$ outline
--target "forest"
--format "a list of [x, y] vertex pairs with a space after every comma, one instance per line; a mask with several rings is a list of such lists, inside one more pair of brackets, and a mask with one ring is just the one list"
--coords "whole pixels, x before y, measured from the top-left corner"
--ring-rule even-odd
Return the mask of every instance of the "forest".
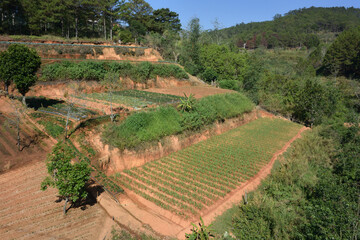
[[52, 35], [70, 38], [98, 38], [114, 40], [120, 40], [125, 43], [128, 42], [140, 42], [146, 33], [153, 32], [162, 34], [167, 30], [175, 32], [180, 31], [181, 27], [180, 21], [177, 13], [173, 12], [166, 8], [155, 10], [144, 0], [131, 0], [126, 2], [123, 0], [103, 0], [99, 1], [89, 0], [68, 1], [58, 0], [45, 1], [33, 0], [5, 0], [0, 3], [1, 20], [0, 18], [0, 33], [7, 34], [32, 35]]

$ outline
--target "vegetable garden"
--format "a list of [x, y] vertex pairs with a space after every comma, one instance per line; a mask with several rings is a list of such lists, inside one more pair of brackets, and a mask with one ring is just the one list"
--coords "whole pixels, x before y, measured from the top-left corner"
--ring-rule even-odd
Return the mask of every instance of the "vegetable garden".
[[[171, 103], [175, 103], [180, 101], [181, 97], [167, 94], [163, 94], [143, 91], [135, 90], [126, 90], [120, 91], [113, 92], [112, 99], [112, 103], [122, 104], [129, 107], [137, 108], [141, 108], [145, 107], [149, 105], [158, 105]], [[88, 94], [84, 96], [74, 96], [77, 98], [94, 101], [95, 102], [100, 102], [105, 104], [110, 105], [110, 98], [109, 93], [94, 93]]]
[[207, 208], [233, 191], [259, 172], [270, 160], [275, 153], [299, 131], [302, 126], [285, 120], [262, 118], [245, 125], [189, 147], [159, 160], [146, 164], [142, 167], [126, 170], [110, 177], [121, 185], [164, 209], [168, 210], [186, 219], [190, 217], [197, 216], [204, 212]]
[[[44, 107], [40, 107], [33, 113], [29, 115], [38, 123], [44, 127], [47, 133], [51, 135], [52, 137], [56, 138], [63, 133], [66, 123], [67, 112], [70, 104], [64, 103], [57, 103]], [[75, 106], [71, 106], [71, 111], [69, 117], [70, 120], [77, 121], [84, 119], [91, 116], [96, 115], [96, 112], [80, 107]]]

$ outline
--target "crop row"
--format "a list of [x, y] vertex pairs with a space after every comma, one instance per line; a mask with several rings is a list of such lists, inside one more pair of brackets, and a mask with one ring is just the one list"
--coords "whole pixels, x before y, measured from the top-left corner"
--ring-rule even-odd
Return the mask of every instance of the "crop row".
[[240, 186], [245, 181], [257, 174], [270, 160], [277, 151], [298, 132], [301, 126], [281, 119], [269, 119], [265, 118], [254, 121], [250, 123], [184, 149], [154, 162], [148, 163], [141, 167], [125, 170], [119, 181], [127, 188], [168, 210], [172, 210], [177, 213], [180, 209], [187, 216], [196, 216], [219, 199]]
[[166, 94], [156, 93], [137, 90], [126, 90], [120, 91], [113, 92], [111, 99], [110, 94], [106, 92], [104, 93], [93, 93], [82, 96], [73, 96], [81, 99], [91, 100], [97, 102], [102, 101], [106, 101], [108, 104], [111, 101], [118, 104], [123, 104], [130, 107], [144, 107], [148, 105], [152, 105], [156, 104], [158, 105], [162, 104], [178, 102], [180, 101], [180, 97], [172, 95]]

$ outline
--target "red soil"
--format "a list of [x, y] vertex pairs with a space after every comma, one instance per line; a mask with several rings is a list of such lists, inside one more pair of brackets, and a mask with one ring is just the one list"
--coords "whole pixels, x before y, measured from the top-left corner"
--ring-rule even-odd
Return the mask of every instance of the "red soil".
[[14, 111], [8, 99], [4, 98], [0, 98], [0, 168], [0, 172], [8, 170], [15, 167], [21, 166], [35, 159], [39, 158], [44, 157], [51, 148], [53, 144], [51, 140], [41, 135], [34, 130], [34, 126], [29, 122], [29, 119], [21, 119], [20, 126], [20, 151], [18, 150], [16, 133], [15, 126], [10, 123], [15, 119], [12, 115]]
[[104, 220], [109, 217], [98, 204], [87, 204], [85, 210], [78, 208], [71, 208], [65, 217], [62, 212], [63, 202], [57, 203], [57, 190], [51, 188], [45, 191], [40, 191], [40, 184], [47, 174], [45, 163], [42, 160], [46, 157], [46, 152], [39, 153], [35, 161], [23, 166], [0, 175], [0, 239], [84, 239], [103, 239], [104, 235], [109, 232], [108, 228], [106, 232], [99, 231], [104, 225]]

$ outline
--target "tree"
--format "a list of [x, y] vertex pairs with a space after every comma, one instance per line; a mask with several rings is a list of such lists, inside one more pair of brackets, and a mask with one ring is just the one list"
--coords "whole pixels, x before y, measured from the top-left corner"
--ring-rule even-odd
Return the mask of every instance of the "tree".
[[134, 37], [135, 37], [137, 41], [140, 37], [145, 35], [148, 29], [148, 23], [149, 25], [151, 15], [153, 11], [152, 7], [145, 1], [143, 0], [130, 0], [124, 4], [123, 5], [121, 9], [121, 19], [128, 23], [130, 31], [131, 31]]
[[26, 105], [25, 98], [25, 94], [29, 91], [30, 87], [34, 85], [37, 79], [36, 75], [35, 75], [41, 64], [41, 60], [36, 51], [27, 47], [23, 45], [14, 44], [9, 47], [8, 50], [0, 54], [0, 78], [4, 81], [5, 87], [5, 91], [8, 92], [8, 87], [12, 81], [14, 82], [16, 87], [23, 97], [23, 104]]
[[356, 28], [344, 32], [338, 36], [333, 44], [329, 48], [325, 56], [323, 65], [326, 71], [334, 75], [338, 74], [348, 76], [353, 76], [360, 77], [360, 66], [359, 62], [360, 48], [360, 28]]
[[66, 214], [66, 206], [69, 200], [73, 203], [79, 200], [85, 199], [89, 193], [86, 190], [86, 184], [89, 182], [91, 170], [86, 162], [79, 156], [76, 163], [72, 164], [71, 161], [77, 158], [75, 151], [64, 142], [59, 142], [48, 156], [47, 161], [47, 169], [50, 176], [46, 177], [41, 184], [41, 190], [46, 190], [49, 186], [57, 188], [61, 197], [65, 199], [64, 214]]
[[171, 9], [167, 8], [162, 8], [157, 10], [153, 11], [149, 25], [150, 32], [151, 31], [153, 31], [162, 34], [166, 31], [164, 30], [169, 30], [178, 33], [181, 29], [181, 25], [179, 17], [179, 15], [175, 12], [169, 10]]
[[110, 116], [111, 122], [114, 122], [115, 116], [114, 112], [113, 111], [113, 104], [112, 106], [113, 100], [113, 91], [114, 85], [118, 83], [119, 79], [119, 74], [115, 72], [109, 72], [105, 74], [104, 79], [102, 83], [104, 85], [109, 89], [108, 94], [109, 92], [110, 111]]

